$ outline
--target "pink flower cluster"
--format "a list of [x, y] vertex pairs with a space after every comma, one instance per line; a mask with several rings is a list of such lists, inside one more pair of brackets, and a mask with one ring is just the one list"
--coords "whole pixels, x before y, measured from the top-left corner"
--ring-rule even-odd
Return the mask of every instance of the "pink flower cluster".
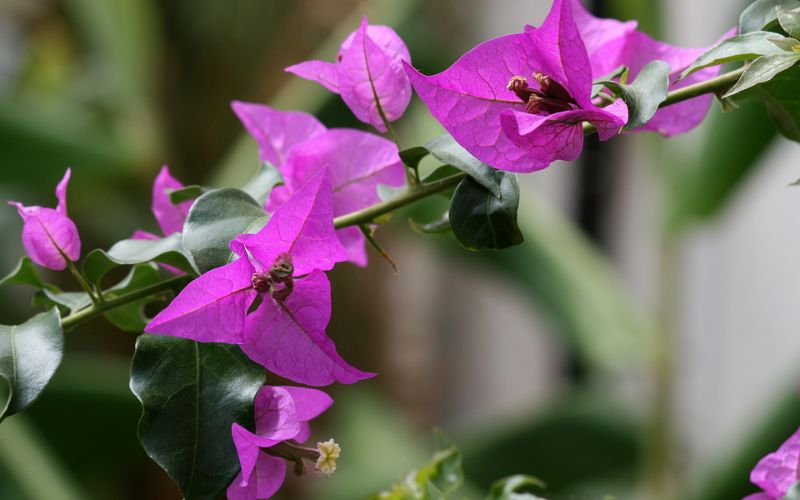
[[[249, 357], [273, 373], [302, 385], [323, 386], [337, 382], [349, 384], [374, 376], [350, 365], [340, 356], [326, 331], [331, 314], [331, 289], [326, 272], [345, 260], [363, 267], [367, 264], [365, 236], [355, 227], [335, 230], [334, 218], [378, 203], [378, 185], [403, 186], [406, 174], [395, 143], [373, 133], [351, 129], [328, 129], [313, 116], [299, 111], [279, 111], [260, 104], [233, 102], [231, 107], [258, 143], [261, 161], [272, 163], [284, 177], [284, 184], [273, 190], [264, 208], [272, 214], [267, 224], [255, 234], [240, 234], [229, 243], [233, 261], [199, 276], [147, 325], [145, 332], [202, 341], [238, 344]], [[555, 160], [574, 160], [583, 148], [583, 122], [594, 124], [601, 141], [617, 135], [628, 120], [628, 109], [621, 99], [604, 107], [591, 96], [592, 81], [624, 64], [634, 77], [653, 58], [670, 64], [672, 88], [710, 77], [719, 69], [701, 70], [679, 83], [677, 77], [704, 49], [679, 49], [654, 40], [636, 30], [636, 23], [594, 18], [575, 0], [557, 0], [541, 27], [526, 26], [522, 32], [489, 40], [473, 48], [442, 73], [426, 77], [411, 66], [407, 46], [390, 27], [369, 25], [366, 18], [342, 43], [334, 62], [308, 61], [289, 67], [287, 71], [319, 83], [342, 98], [358, 119], [385, 133], [402, 116], [410, 102], [412, 87], [455, 140], [481, 161], [501, 170], [527, 172], [546, 168]], [[231, 430], [243, 471], [227, 491], [231, 499], [268, 498], [283, 482], [287, 458], [301, 468], [303, 459], [314, 460], [320, 472], [332, 472], [340, 449], [332, 442], [320, 443], [315, 451], [299, 445], [310, 436], [308, 422], [326, 410], [333, 402], [324, 392], [308, 388], [263, 386], [255, 400], [255, 433], [235, 423]], [[52, 269], [63, 269], [80, 257], [80, 238], [65, 206], [69, 169], [56, 190], [58, 208], [26, 207], [13, 201], [24, 221], [22, 241], [33, 262]], [[168, 191], [183, 187], [164, 166], [154, 183], [152, 210], [164, 236], [180, 232], [193, 201], [172, 204]], [[703, 119], [712, 98], [705, 95], [662, 110], [643, 128], [668, 136], [690, 130]], [[137, 230], [133, 238], [158, 239], [156, 235]]]

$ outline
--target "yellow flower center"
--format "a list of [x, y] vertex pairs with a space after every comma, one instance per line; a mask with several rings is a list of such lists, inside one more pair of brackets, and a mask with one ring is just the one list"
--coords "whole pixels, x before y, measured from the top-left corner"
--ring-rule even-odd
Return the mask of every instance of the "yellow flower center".
[[317, 449], [319, 456], [316, 462], [316, 471], [322, 474], [329, 476], [336, 470], [336, 459], [340, 457], [341, 449], [340, 447], [332, 438], [327, 441], [317, 443]]

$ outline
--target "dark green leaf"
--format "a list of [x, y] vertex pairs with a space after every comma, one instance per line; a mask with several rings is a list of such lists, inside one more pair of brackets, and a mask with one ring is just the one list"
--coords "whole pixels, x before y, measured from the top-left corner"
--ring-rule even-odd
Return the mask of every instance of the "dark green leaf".
[[5, 396], [0, 402], [0, 419], [18, 412], [30, 405], [39, 395], [51, 379], [62, 359], [64, 340], [60, 317], [57, 309], [53, 307], [50, 311], [38, 314], [21, 325], [8, 326], [0, 325], [0, 376], [4, 381], [0, 395]]
[[777, 14], [778, 22], [785, 32], [795, 39], [800, 39], [800, 10], [788, 10], [778, 9]]
[[18, 263], [12, 271], [4, 277], [0, 279], [0, 287], [13, 284], [19, 284], [30, 285], [40, 289], [47, 288], [55, 289], [51, 285], [47, 285], [41, 281], [35, 266], [29, 257], [25, 256]]
[[[126, 277], [117, 284], [107, 290], [104, 294], [107, 300], [119, 296], [159, 282], [160, 278], [157, 266], [151, 263], [134, 266]], [[124, 331], [141, 332], [149, 320], [144, 312], [144, 306], [154, 299], [146, 298], [111, 310], [105, 313], [105, 317], [118, 328]]]
[[617, 96], [624, 100], [628, 108], [628, 121], [624, 129], [632, 129], [643, 125], [649, 121], [656, 112], [659, 106], [667, 97], [669, 82], [670, 65], [662, 61], [652, 61], [645, 65], [631, 84], [624, 84], [612, 81], [605, 81], [601, 82]]
[[142, 404], [143, 410], [138, 429], [139, 439], [147, 454], [166, 471], [177, 484], [187, 500], [216, 498], [231, 482], [239, 469], [238, 459], [231, 436], [231, 426], [235, 421], [248, 425], [252, 424], [253, 402], [256, 393], [264, 382], [264, 370], [246, 357], [238, 346], [212, 343], [198, 343], [190, 340], [166, 336], [142, 334], [137, 340], [131, 370], [131, 389]]
[[681, 79], [696, 71], [711, 66], [719, 65], [727, 62], [754, 59], [761, 55], [780, 54], [784, 52], [780, 44], [786, 41], [798, 43], [777, 33], [762, 31], [756, 31], [747, 34], [734, 36], [723, 41], [703, 54], [681, 74]]
[[800, 85], [800, 67], [794, 67], [778, 75], [768, 82], [757, 86], [736, 96], [737, 101], [748, 99], [760, 100], [765, 103], [770, 117], [780, 132], [789, 139], [800, 142], [800, 101], [798, 97], [798, 89]]
[[197, 198], [207, 191], [204, 187], [197, 185], [189, 185], [182, 188], [169, 191], [170, 201], [175, 205], [188, 201], [193, 200]]
[[781, 53], [783, 54], [768, 55], [762, 56], [754, 60], [736, 83], [723, 97], [723, 99], [730, 97], [752, 87], [769, 81], [779, 74], [793, 66], [800, 60], [800, 53]]
[[519, 188], [515, 174], [492, 169], [492, 179], [499, 196], [495, 195], [472, 177], [467, 177], [459, 183], [452, 197], [449, 210], [449, 220], [455, 237], [462, 245], [471, 250], [492, 249], [502, 249], [522, 243], [524, 238], [517, 224], [517, 213], [519, 202]]
[[515, 475], [496, 481], [491, 488], [486, 500], [542, 500], [541, 497], [528, 493], [522, 492], [519, 490], [535, 488], [544, 488], [545, 484], [537, 478], [525, 475]]
[[450, 165], [468, 174], [481, 185], [493, 193], [496, 197], [500, 197], [499, 185], [493, 174], [496, 170], [482, 162], [473, 156], [453, 139], [452, 135], [444, 134], [431, 141], [425, 146], [436, 159], [447, 165]]
[[197, 272], [191, 264], [190, 258], [181, 244], [181, 236], [178, 232], [167, 237], [155, 240], [138, 240], [130, 239], [119, 241], [107, 251], [97, 249], [93, 250], [86, 256], [83, 266], [83, 272], [92, 283], [98, 283], [109, 270], [122, 265], [134, 265], [154, 261], [174, 267], [191, 274], [195, 274]]
[[800, 0], [756, 0], [743, 11], [740, 17], [738, 33], [743, 34], [763, 30], [766, 26], [775, 21], [777, 17], [776, 8], [788, 10], [800, 7]]
[[285, 183], [281, 174], [275, 166], [269, 162], [264, 162], [259, 168], [256, 174], [241, 190], [250, 195], [254, 200], [262, 206], [265, 204], [273, 189], [278, 185]]
[[424, 158], [431, 153], [425, 147], [417, 146], [415, 147], [409, 148], [399, 152], [400, 159], [405, 165], [415, 170], [418, 168], [419, 164]]
[[191, 255], [197, 268], [203, 273], [227, 263], [230, 257], [229, 242], [239, 234], [247, 232], [253, 225], [265, 220], [266, 214], [262, 206], [244, 191], [233, 188], [223, 188], [206, 193], [195, 201], [184, 224], [183, 237], [183, 246]]

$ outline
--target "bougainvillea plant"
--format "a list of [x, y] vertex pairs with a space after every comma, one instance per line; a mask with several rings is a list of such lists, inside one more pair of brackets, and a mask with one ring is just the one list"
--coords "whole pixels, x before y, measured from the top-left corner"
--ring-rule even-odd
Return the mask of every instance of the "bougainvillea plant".
[[[377, 375], [354, 367], [341, 357], [326, 332], [331, 315], [331, 286], [325, 273], [338, 265], [367, 266], [369, 248], [386, 257], [375, 232], [390, 212], [442, 192], [451, 198], [444, 224], [466, 248], [500, 250], [520, 243], [525, 235], [515, 221], [520, 197], [516, 173], [533, 172], [581, 155], [586, 134], [607, 141], [627, 132], [654, 131], [665, 137], [688, 132], [702, 121], [715, 97], [729, 110], [742, 99], [764, 99], [780, 133], [800, 142], [800, 117], [796, 95], [800, 85], [800, 15], [779, 1], [760, 0], [743, 14], [740, 29], [715, 35], [717, 41], [705, 48], [678, 48], [639, 32], [635, 22], [595, 18], [576, 0], [556, 0], [541, 26], [520, 25], [518, 32], [482, 42], [437, 75], [426, 75], [414, 68], [407, 45], [391, 27], [369, 24], [366, 18], [342, 43], [332, 62], [307, 60], [285, 70], [318, 83], [339, 96], [358, 119], [376, 130], [330, 129], [310, 114], [235, 101], [231, 107], [258, 144], [261, 166], [247, 186], [210, 189], [180, 184], [164, 166], [153, 185], [152, 211], [163, 235], [139, 232], [107, 249], [81, 253], [80, 233], [66, 211], [70, 168], [56, 188], [56, 209], [11, 202], [22, 219], [22, 242], [27, 256], [0, 284], [25, 283], [39, 288], [36, 303], [47, 309], [19, 326], [0, 326], [0, 375], [7, 389], [0, 400], [0, 419], [23, 410], [32, 403], [54, 375], [62, 357], [65, 331], [101, 315], [122, 329], [138, 333], [129, 385], [144, 409], [137, 434], [148, 455], [172, 477], [186, 499], [213, 498], [224, 493], [231, 499], [269, 498], [282, 486], [286, 472], [331, 475], [347, 445], [328, 438], [308, 445], [311, 421], [334, 404], [326, 393], [308, 387], [266, 385], [272, 374], [299, 385], [352, 384]], [[432, 462], [375, 498], [438, 498], [458, 488], [460, 475], [436, 472], [457, 469], [460, 457], [445, 441]], [[788, 498], [800, 478], [799, 438], [796, 434], [754, 468], [751, 480], [764, 491], [748, 498]], [[448, 133], [422, 146], [400, 149], [392, 123], [403, 118], [413, 90]], [[534, 477], [516, 476], [496, 483], [489, 498], [535, 498], [516, 490], [541, 485]], [[81, 291], [65, 292], [38, 279], [35, 266], [72, 272]], [[427, 178], [420, 175], [419, 161], [428, 155], [443, 165]], [[131, 269], [123, 280], [110, 286], [103, 279], [119, 266]], [[146, 316], [144, 306], [167, 298], [169, 302], [152, 317]], [[741, 66], [720, 74], [721, 65], [729, 61]]]

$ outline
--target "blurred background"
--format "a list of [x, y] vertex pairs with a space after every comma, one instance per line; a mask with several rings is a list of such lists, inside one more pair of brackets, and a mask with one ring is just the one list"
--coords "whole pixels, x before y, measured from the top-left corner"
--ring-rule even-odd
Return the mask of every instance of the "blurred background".
[[[494, 480], [515, 473], [533, 474], [548, 483], [544, 495], [554, 499], [645, 498], [640, 482], [652, 462], [670, 463], [669, 487], [677, 498], [730, 500], [754, 491], [747, 476], [758, 458], [788, 437], [800, 424], [797, 363], [800, 351], [795, 319], [800, 297], [800, 190], [786, 186], [800, 176], [797, 145], [776, 137], [760, 104], [748, 105], [724, 117], [715, 103], [708, 121], [690, 134], [665, 141], [649, 135], [629, 135], [601, 145], [591, 137], [581, 160], [520, 177], [523, 192], [519, 217], [526, 244], [504, 252], [469, 253], [450, 236], [415, 235], [406, 220], [432, 221], [447, 207], [445, 198], [430, 200], [394, 217], [378, 237], [400, 266], [398, 276], [375, 253], [367, 270], [343, 265], [333, 271], [334, 311], [329, 333], [345, 359], [380, 376], [357, 385], [331, 387], [337, 402], [316, 428], [315, 438], [335, 437], [345, 450], [334, 478], [290, 478], [278, 498], [354, 499], [386, 488], [423, 463], [433, 447], [432, 428], [441, 427], [464, 452], [465, 497], [480, 498]], [[373, 24], [391, 24], [407, 42], [416, 66], [426, 73], [440, 72], [475, 43], [541, 22], [551, 3], [545, 0], [220, 1], [90, 0], [0, 0], [0, 198], [52, 206], [54, 185], [71, 165], [70, 214], [79, 226], [85, 249], [106, 248], [139, 228], [156, 229], [149, 209], [151, 182], [163, 163], [185, 184], [240, 185], [257, 169], [257, 149], [228, 107], [233, 98], [316, 113], [326, 125], [361, 127], [337, 96], [283, 72], [283, 67], [310, 58], [333, 59], [339, 44], [366, 13]], [[99, 319], [68, 333], [65, 360], [41, 398], [28, 410], [0, 425], [0, 499], [18, 500], [180, 498], [170, 479], [144, 454], [135, 435], [140, 406], [127, 387], [134, 338]], [[673, 44], [705, 47], [735, 22], [747, 0], [594, 0], [588, 5], [602, 16], [639, 20], [641, 29]], [[416, 98], [398, 127], [404, 146], [420, 145], [443, 131]], [[19, 217], [10, 206], [0, 211], [0, 275], [11, 269], [22, 254]], [[0, 323], [11, 324], [31, 316], [31, 289], [0, 288]], [[651, 429], [658, 420], [670, 431], [668, 448], [653, 440]], [[54, 283], [71, 288], [67, 275], [46, 274]]]

